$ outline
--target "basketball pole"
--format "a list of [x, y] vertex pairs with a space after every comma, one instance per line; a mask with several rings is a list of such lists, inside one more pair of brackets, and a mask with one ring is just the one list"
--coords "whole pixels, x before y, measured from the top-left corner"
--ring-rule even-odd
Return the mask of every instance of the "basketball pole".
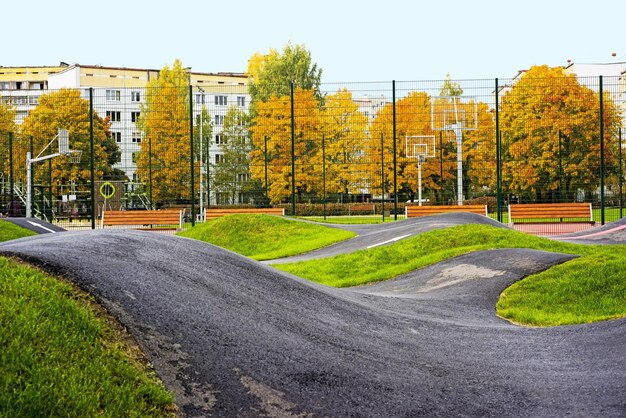
[[463, 206], [463, 178], [462, 145], [462, 130], [460, 125], [457, 121], [452, 127], [453, 132], [454, 130], [456, 140], [457, 148], [457, 202], [458, 206]]
[[[32, 183], [31, 175], [32, 169], [32, 164], [38, 162], [48, 160], [63, 155], [68, 155], [76, 151], [69, 150], [69, 139], [67, 130], [58, 128], [58, 133], [42, 150], [35, 158], [32, 158], [32, 154], [29, 150], [26, 155], [27, 186], [26, 189], [26, 218], [32, 218], [32, 191], [31, 193]], [[59, 142], [59, 152], [52, 154], [41, 156], [57, 138]]]
[[422, 155], [418, 155], [417, 162], [418, 160], [418, 206], [422, 206], [422, 167], [423, 157]]

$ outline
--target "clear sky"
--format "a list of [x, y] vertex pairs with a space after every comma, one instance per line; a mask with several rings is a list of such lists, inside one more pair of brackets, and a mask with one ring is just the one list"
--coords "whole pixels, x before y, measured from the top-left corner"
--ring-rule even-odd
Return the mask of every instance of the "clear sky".
[[483, 0], [433, 0], [429, 1], [371, 0], [238, 0], [177, 1], [111, 0], [100, 1], [70, 0], [34, 0], [29, 2], [7, 1], [0, 8], [2, 39], [0, 43], [0, 66], [55, 65], [62, 61], [81, 64], [158, 69], [177, 58], [197, 72], [245, 72], [248, 58], [255, 52], [267, 52], [271, 48], [281, 49], [288, 42], [305, 45], [311, 52], [314, 60], [323, 70], [322, 82], [333, 82], [443, 79], [448, 71], [454, 79], [513, 77], [520, 70], [536, 64], [565, 65], [569, 59], [577, 63], [626, 61], [626, 1], [622, 0]]

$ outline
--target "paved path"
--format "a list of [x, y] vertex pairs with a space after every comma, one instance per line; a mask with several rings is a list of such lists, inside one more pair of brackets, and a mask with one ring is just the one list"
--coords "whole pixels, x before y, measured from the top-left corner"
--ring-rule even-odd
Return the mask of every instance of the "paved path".
[[311, 283], [210, 245], [178, 237], [138, 231], [101, 230], [40, 235], [0, 244], [0, 253], [18, 255], [51, 271], [65, 275], [89, 291], [135, 335], [168, 388], [174, 391], [185, 416], [249, 417], [270, 416], [351, 416], [374, 417], [446, 416], [626, 416], [626, 320], [541, 329], [518, 327], [496, 317], [494, 306], [500, 292], [515, 280], [572, 258], [568, 255], [524, 250], [497, 250], [458, 257], [384, 283], [352, 289], [333, 289]]

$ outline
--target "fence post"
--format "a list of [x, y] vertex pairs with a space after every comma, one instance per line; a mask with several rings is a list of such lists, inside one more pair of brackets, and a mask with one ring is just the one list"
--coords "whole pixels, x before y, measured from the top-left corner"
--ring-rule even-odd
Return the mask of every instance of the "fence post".
[[264, 139], [264, 164], [265, 184], [265, 196], [269, 201], [269, 195], [268, 174], [268, 165], [267, 144], [267, 136], [265, 136]]
[[294, 83], [292, 80], [290, 83], [290, 91], [291, 113], [291, 153], [292, 165], [291, 169], [292, 179], [292, 216], [296, 216], [296, 206], [295, 183], [295, 125], [294, 102]]
[[152, 138], [150, 135], [148, 138], [149, 166], [149, 196], [150, 208], [145, 208], [148, 209], [154, 209], [153, 192], [153, 184], [152, 161]]
[[624, 194], [623, 190], [624, 184], [624, 169], [622, 157], [622, 127], [620, 126], [618, 130], [619, 146], [619, 217], [621, 220], [624, 216]]
[[497, 185], [496, 183], [497, 205], [497, 220], [502, 223], [502, 177], [501, 166], [502, 162], [501, 143], [501, 135], [499, 127], [499, 81], [497, 77], [495, 80], [495, 122], [496, 156], [496, 177]]
[[[33, 204], [35, 202], [34, 187], [34, 177], [35, 165], [30, 163], [30, 172], [28, 175], [30, 184], [28, 192], [30, 195], [30, 201], [31, 209], [29, 217], [34, 217]], [[29, 138], [29, 142], [30, 158], [35, 158], [34, 151], [33, 137], [32, 134]]]
[[322, 154], [323, 176], [323, 215], [325, 221], [326, 219], [326, 175], [325, 154], [325, 137], [323, 133], [322, 138]]
[[385, 214], [385, 186], [384, 163], [384, 133], [381, 133], [381, 193], [382, 209], [381, 207], [382, 217], [383, 222], [384, 224]]
[[393, 170], [394, 176], [393, 180], [394, 194], [394, 220], [397, 220], [397, 206], [398, 202], [397, 191], [397, 166], [396, 133], [396, 84], [395, 80], [392, 80], [392, 98], [393, 120], [392, 124], [393, 126]]
[[195, 226], [196, 211], [195, 208], [195, 172], [194, 151], [193, 128], [193, 88], [191, 84], [189, 86], [189, 109], [190, 139], [190, 155], [191, 183], [191, 221], [192, 227]]
[[[13, 132], [9, 132], [8, 136], [9, 146], [9, 184], [10, 190], [9, 197], [10, 195], [9, 208], [10, 208], [15, 198], [14, 193], [14, 181], [13, 158]], [[11, 215], [9, 209], [9, 217]]]
[[50, 222], [52, 222], [53, 216], [53, 209], [52, 204], [53, 200], [52, 183], [52, 170], [51, 165], [52, 161], [50, 158], [47, 162], [48, 168], [48, 196], [49, 208], [48, 212], [47, 217]]
[[90, 146], [90, 165], [91, 187], [91, 229], [95, 229], [96, 205], [95, 187], [94, 150], [93, 120], [93, 89], [94, 88], [90, 87], [89, 92], [89, 122], [90, 126], [89, 130]]
[[600, 194], [601, 216], [601, 225], [605, 225], [605, 194], [604, 190], [605, 184], [605, 170], [604, 163], [605, 165], [604, 152], [604, 112], [603, 105], [604, 107], [603, 94], [603, 77], [601, 74], [599, 77], [600, 111], [599, 110], [600, 133]]

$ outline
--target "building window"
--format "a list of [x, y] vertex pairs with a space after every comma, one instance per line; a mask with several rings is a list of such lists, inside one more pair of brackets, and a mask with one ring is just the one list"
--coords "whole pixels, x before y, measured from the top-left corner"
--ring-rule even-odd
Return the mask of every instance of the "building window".
[[135, 123], [138, 122], [140, 116], [140, 112], [136, 111], [132, 111], [134, 112], [131, 112], [131, 121]]
[[222, 154], [215, 154], [215, 164], [218, 164], [224, 161], [224, 155]]
[[111, 101], [120, 101], [120, 99], [121, 95], [120, 90], [106, 90], [106, 100]]
[[141, 135], [137, 132], [133, 132], [131, 138], [131, 142], [134, 143], [141, 143]]
[[117, 122], [121, 121], [121, 112], [119, 111], [106, 111], [106, 117], [112, 122]]
[[217, 134], [215, 137], [215, 142], [217, 145], [221, 145], [226, 144], [226, 140], [224, 136], [220, 134]]
[[245, 107], [245, 97], [241, 96], [238, 96], [237, 99], [237, 105], [240, 107]]
[[115, 142], [120, 143], [121, 143], [121, 132], [119, 132], [111, 131], [109, 134], [111, 139], [115, 140]]
[[215, 115], [215, 125], [220, 126], [224, 124], [224, 116], [222, 115]]
[[136, 164], [139, 158], [139, 152], [133, 152], [132, 155], [132, 163], [135, 164]]
[[227, 104], [227, 96], [221, 95], [216, 95], [215, 98], [215, 105], [221, 105], [226, 106]]
[[140, 102], [140, 92], [138, 91], [131, 91], [131, 101], [134, 102]]

